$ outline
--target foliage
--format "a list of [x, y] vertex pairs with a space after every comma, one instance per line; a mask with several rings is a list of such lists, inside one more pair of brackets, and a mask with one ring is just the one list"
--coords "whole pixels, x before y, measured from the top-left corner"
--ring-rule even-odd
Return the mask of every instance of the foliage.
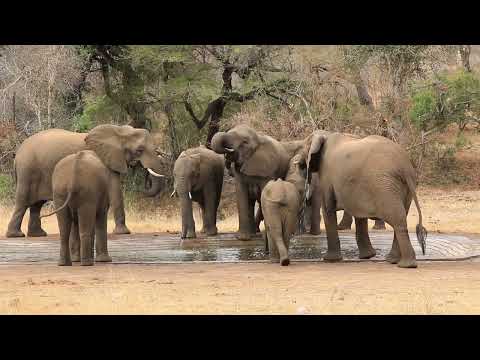
[[78, 132], [87, 132], [92, 128], [100, 124], [105, 123], [123, 124], [125, 122], [125, 118], [119, 106], [113, 102], [110, 98], [105, 95], [93, 96], [86, 99], [83, 113], [77, 116], [73, 119], [72, 130]]
[[480, 79], [473, 73], [466, 72], [462, 70], [451, 74], [442, 74], [436, 77], [433, 82], [428, 83], [419, 90], [413, 92], [412, 99], [412, 106], [410, 112], [410, 117], [412, 121], [419, 129], [426, 130], [436, 128], [442, 129], [451, 123], [456, 123], [462, 131], [470, 120], [478, 120], [480, 117]]
[[13, 200], [15, 195], [15, 186], [13, 178], [9, 175], [5, 174], [0, 174], [0, 200], [4, 201], [7, 200]]

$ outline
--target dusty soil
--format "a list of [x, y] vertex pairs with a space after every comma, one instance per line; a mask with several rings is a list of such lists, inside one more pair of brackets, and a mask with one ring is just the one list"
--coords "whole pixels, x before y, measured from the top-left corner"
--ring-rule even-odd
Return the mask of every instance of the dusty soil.
[[221, 264], [137, 265], [98, 265], [94, 267], [60, 267], [52, 265], [9, 265], [0, 267], [0, 314], [7, 314], [480, 314], [480, 262], [458, 262], [422, 263], [418, 269], [402, 269], [383, 263], [326, 264], [322, 263], [294, 263], [288, 267], [281, 267], [276, 264]]

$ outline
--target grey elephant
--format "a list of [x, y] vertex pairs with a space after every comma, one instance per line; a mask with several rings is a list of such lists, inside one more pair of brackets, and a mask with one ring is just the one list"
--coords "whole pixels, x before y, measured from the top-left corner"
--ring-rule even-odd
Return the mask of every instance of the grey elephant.
[[202, 232], [209, 236], [216, 235], [218, 231], [216, 226], [217, 212], [221, 196], [224, 176], [224, 168], [225, 166], [224, 157], [201, 145], [200, 147], [189, 149], [182, 152], [174, 163], [174, 190], [172, 196], [176, 193], [180, 199], [181, 209], [182, 227], [181, 238], [195, 238], [196, 236], [192, 205], [192, 201], [196, 202], [200, 205], [203, 221], [203, 227]]
[[[53, 171], [52, 178], [53, 199], [56, 210], [47, 215], [41, 216], [41, 218], [56, 214], [59, 227], [61, 240], [60, 249], [60, 257], [58, 265], [63, 266], [71, 266], [73, 261], [81, 261], [81, 266], [89, 266], [94, 264], [93, 253], [93, 244], [95, 240], [96, 252], [95, 262], [111, 262], [112, 260], [108, 253], [107, 242], [107, 218], [109, 206], [109, 188], [113, 172], [109, 170], [93, 151], [85, 150], [75, 154], [69, 155], [58, 162]], [[72, 243], [68, 243], [73, 228]]]
[[410, 241], [407, 226], [407, 215], [413, 198], [419, 215], [419, 222], [416, 228], [417, 238], [424, 254], [426, 231], [422, 224], [422, 215], [416, 193], [416, 174], [407, 154], [399, 145], [386, 138], [374, 135], [360, 139], [346, 134], [317, 131], [307, 138], [304, 151], [307, 156], [308, 179], [311, 183], [311, 173], [318, 173], [318, 185], [312, 195], [322, 207], [327, 235], [328, 251], [323, 260], [338, 261], [342, 259], [336, 223], [336, 210], [344, 210], [355, 218], [357, 242], [361, 258], [370, 258], [376, 255], [369, 238], [367, 223], [368, 219], [383, 219], [394, 228], [394, 237], [391, 250], [386, 260], [403, 268], [413, 268], [417, 266], [415, 253]]
[[59, 129], [51, 129], [40, 132], [26, 139], [19, 148], [16, 154], [14, 164], [15, 168], [16, 190], [15, 207], [6, 233], [6, 237], [21, 237], [25, 236], [21, 229], [22, 221], [27, 208], [31, 209], [27, 236], [46, 236], [46, 232], [41, 228], [40, 215], [41, 208], [45, 202], [52, 200], [52, 174], [55, 166], [63, 157], [88, 149], [93, 150], [107, 167], [113, 172], [109, 188], [111, 206], [113, 210], [115, 221], [114, 233], [121, 234], [130, 232], [125, 224], [125, 215], [121, 185], [120, 175], [127, 173], [127, 164], [138, 161], [154, 175], [159, 175], [165, 172], [167, 168], [164, 162], [157, 156], [152, 139], [148, 131], [143, 129], [136, 129], [130, 126], [100, 125], [85, 133], [77, 133]]
[[264, 218], [265, 227], [264, 238], [268, 248], [270, 257], [273, 261], [278, 262], [283, 266], [287, 266], [290, 262], [288, 254], [290, 239], [296, 231], [298, 226], [300, 212], [304, 199], [305, 191], [306, 166], [304, 157], [298, 153], [291, 159], [288, 171], [285, 180], [278, 179], [269, 181], [263, 189], [261, 196], [261, 205]]
[[[246, 125], [238, 125], [226, 132], [219, 132], [213, 136], [211, 143], [211, 149], [220, 154], [226, 154], [227, 161], [233, 163], [232, 171], [235, 178], [239, 224], [238, 239], [243, 240], [249, 240], [256, 232], [254, 206], [256, 201], [260, 202], [261, 191], [268, 181], [280, 178], [284, 178], [287, 172], [290, 159], [304, 147], [304, 141], [281, 142], [267, 135], [257, 134], [255, 130]], [[251, 191], [257, 185], [259, 191]]]

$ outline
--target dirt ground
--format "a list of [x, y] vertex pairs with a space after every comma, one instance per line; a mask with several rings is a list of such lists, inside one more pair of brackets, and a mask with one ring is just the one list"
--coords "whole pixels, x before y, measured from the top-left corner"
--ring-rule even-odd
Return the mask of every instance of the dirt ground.
[[[383, 263], [350, 263], [336, 264], [314, 263], [294, 263], [286, 268], [273, 264], [179, 264], [157, 265], [97, 265], [93, 267], [60, 267], [53, 265], [0, 265], [0, 314], [480, 314], [480, 262], [465, 261], [461, 262], [420, 262], [418, 269], [402, 269]], [[427, 229], [432, 232], [480, 234], [480, 222], [476, 220], [480, 211], [480, 191], [450, 190], [419, 188], [419, 196]], [[181, 225], [174, 214], [167, 218], [160, 212], [147, 215], [127, 213], [127, 223], [133, 232], [179, 231]], [[229, 217], [219, 222], [219, 231], [235, 231], [237, 227], [236, 217]], [[11, 209], [0, 208], [0, 238], [4, 234]], [[44, 228], [50, 233], [58, 233], [56, 217], [44, 219]], [[417, 222], [416, 209], [412, 206], [408, 221], [412, 231]], [[109, 230], [113, 230], [113, 222], [109, 220]]]
[[60, 267], [53, 265], [9, 265], [0, 267], [0, 314], [7, 314], [480, 314], [480, 262], [421, 262], [418, 269], [401, 269], [385, 263], [351, 263], [347, 264], [305, 263], [294, 263], [288, 267], [281, 267], [276, 264], [221, 264], [135, 265], [101, 265], [93, 267]]

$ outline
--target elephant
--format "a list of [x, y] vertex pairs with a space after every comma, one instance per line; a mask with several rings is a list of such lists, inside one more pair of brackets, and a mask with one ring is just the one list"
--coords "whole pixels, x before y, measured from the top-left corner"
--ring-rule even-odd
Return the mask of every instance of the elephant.
[[21, 229], [21, 225], [26, 209], [30, 207], [30, 215], [27, 236], [46, 236], [46, 232], [42, 229], [39, 217], [42, 205], [53, 198], [51, 177], [55, 166], [65, 156], [89, 149], [94, 151], [102, 161], [112, 172], [112, 177], [109, 188], [111, 206], [114, 212], [115, 224], [114, 234], [130, 233], [125, 224], [125, 215], [120, 175], [127, 173], [127, 166], [138, 161], [153, 174], [160, 176], [167, 168], [164, 162], [157, 156], [152, 139], [148, 131], [144, 129], [136, 129], [130, 126], [104, 125], [98, 125], [87, 133], [77, 133], [59, 129], [51, 129], [40, 132], [26, 139], [19, 148], [14, 160], [16, 191], [15, 207], [6, 233], [6, 237], [21, 237], [25, 236]]
[[[61, 240], [60, 249], [60, 257], [58, 265], [63, 266], [72, 266], [72, 261], [77, 262], [81, 260], [81, 266], [90, 266], [94, 264], [93, 253], [93, 244], [95, 240], [96, 252], [95, 262], [111, 262], [112, 258], [108, 255], [107, 240], [107, 218], [109, 206], [109, 188], [113, 172], [104, 165], [95, 152], [88, 150], [84, 150], [77, 153], [66, 156], [56, 164], [52, 176], [52, 183], [53, 199], [56, 210], [46, 215], [41, 216], [41, 218], [56, 214], [59, 227]], [[72, 233], [72, 243], [68, 242]]]
[[223, 184], [225, 163], [224, 157], [203, 146], [198, 147], [186, 150], [181, 153], [175, 162], [173, 171], [174, 177], [174, 189], [172, 196], [176, 193], [180, 199], [181, 209], [182, 227], [181, 238], [196, 238], [195, 223], [193, 217], [192, 201], [197, 202], [200, 206], [202, 212], [203, 224], [202, 232], [208, 236], [212, 236], [216, 235], [218, 231], [216, 226], [217, 212], [221, 196]]
[[[234, 127], [226, 132], [219, 132], [214, 135], [211, 141], [211, 149], [220, 154], [226, 154], [226, 159], [234, 165], [232, 170], [235, 178], [239, 223], [238, 240], [250, 240], [252, 235], [256, 233], [254, 210], [255, 201], [261, 202], [260, 195], [266, 183], [270, 180], [283, 179], [287, 172], [290, 159], [304, 147], [304, 140], [281, 142], [267, 135], [257, 134], [255, 130], [247, 125], [242, 124]], [[252, 191], [252, 186], [258, 186], [258, 191]]]
[[275, 262], [279, 262], [283, 266], [287, 266], [290, 262], [288, 254], [289, 243], [291, 238], [296, 231], [298, 226], [300, 212], [304, 199], [305, 191], [306, 166], [304, 156], [302, 162], [302, 154], [297, 154], [291, 159], [288, 171], [285, 180], [278, 179], [269, 181], [265, 186], [261, 194], [261, 202], [262, 212], [264, 216], [265, 227], [264, 238], [268, 248], [270, 259]]
[[355, 218], [356, 230], [356, 238], [361, 258], [370, 258], [376, 255], [369, 238], [367, 223], [368, 219], [382, 219], [394, 229], [394, 237], [391, 249], [386, 261], [404, 268], [417, 268], [416, 256], [409, 237], [406, 218], [413, 198], [417, 209], [419, 218], [416, 228], [417, 239], [424, 254], [427, 231], [422, 224], [422, 215], [416, 192], [416, 175], [407, 153], [399, 145], [384, 137], [375, 135], [360, 138], [346, 134], [317, 130], [306, 139], [304, 151], [307, 160], [308, 182], [311, 183], [312, 173], [318, 173], [318, 184], [311, 195], [316, 199], [317, 204], [321, 204], [327, 234], [328, 250], [324, 257], [324, 261], [340, 261], [342, 258], [336, 223], [336, 210], [344, 210]]

